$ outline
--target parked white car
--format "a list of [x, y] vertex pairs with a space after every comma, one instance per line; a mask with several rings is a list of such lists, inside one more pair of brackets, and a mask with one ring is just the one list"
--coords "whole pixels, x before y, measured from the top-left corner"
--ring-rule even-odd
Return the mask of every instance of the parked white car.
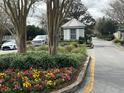
[[47, 43], [48, 39], [48, 35], [38, 35], [32, 40], [32, 44], [35, 46], [37, 46], [42, 45]]
[[4, 42], [1, 47], [1, 50], [13, 50], [17, 49], [17, 46], [15, 40], [9, 40], [5, 42]]

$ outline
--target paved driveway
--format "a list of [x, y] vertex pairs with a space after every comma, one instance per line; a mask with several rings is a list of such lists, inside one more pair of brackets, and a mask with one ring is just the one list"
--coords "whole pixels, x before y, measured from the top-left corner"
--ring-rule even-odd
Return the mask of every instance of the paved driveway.
[[94, 42], [93, 40], [95, 47], [94, 49], [96, 58], [95, 74], [95, 78], [94, 87], [92, 93], [124, 93], [124, 50], [118, 48], [114, 46], [111, 42], [99, 40], [98, 39], [94, 39]]

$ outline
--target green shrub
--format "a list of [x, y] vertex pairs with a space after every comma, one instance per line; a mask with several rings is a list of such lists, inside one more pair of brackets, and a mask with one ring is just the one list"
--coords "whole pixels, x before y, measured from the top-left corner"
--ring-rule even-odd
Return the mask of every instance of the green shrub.
[[59, 67], [68, 67], [72, 66], [76, 68], [81, 64], [81, 58], [82, 60], [85, 59], [81, 53], [81, 55], [79, 54], [65, 54], [67, 55], [63, 54], [59, 54], [55, 56], [51, 56], [46, 52], [29, 52], [25, 54], [14, 54], [4, 55], [0, 55], [0, 70], [3, 70], [8, 68], [21, 69], [27, 69], [31, 67], [41, 69], [45, 69], [45, 70], [50, 68]]
[[67, 45], [66, 47], [65, 45], [65, 49], [67, 52], [71, 52], [75, 47], [72, 45]]
[[71, 51], [73, 53], [80, 53], [80, 48], [76, 48]]
[[63, 46], [70, 45], [77, 46], [78, 42], [76, 41], [62, 41], [64, 42], [60, 42], [59, 45], [65, 47]]
[[124, 40], [121, 40], [120, 43], [122, 45], [124, 45]]
[[78, 68], [80, 66], [81, 62], [81, 56], [79, 57], [80, 56], [75, 54], [71, 55], [73, 54], [69, 54], [63, 55], [64, 54], [60, 54], [55, 56], [54, 55], [54, 59], [58, 67], [68, 67], [73, 66], [71, 67]]
[[120, 40], [118, 39], [114, 39], [114, 43], [120, 43]]
[[31, 45], [28, 45], [27, 47], [27, 51], [35, 51], [35, 47]]
[[63, 47], [69, 44], [69, 42], [60, 42], [60, 46], [64, 46]]
[[85, 37], [79, 37], [79, 42], [78, 40], [79, 44], [84, 44], [86, 42]]
[[79, 44], [77, 43], [79, 42], [72, 42], [71, 45], [75, 47], [76, 48], [77, 48]]
[[61, 53], [66, 53], [66, 51], [64, 47], [59, 46], [58, 48], [58, 52]]
[[4, 55], [6, 56], [2, 55], [0, 57], [0, 70], [7, 69], [9, 67], [11, 60], [14, 60], [12, 59], [14, 58], [9, 55]]
[[48, 45], [42, 45], [38, 47], [36, 47], [36, 51], [40, 51], [45, 50], [43, 51], [48, 51]]
[[76, 48], [72, 50], [71, 53], [79, 53], [86, 52], [84, 51], [80, 48]]
[[29, 45], [32, 44], [31, 41], [29, 41], [25, 42]]

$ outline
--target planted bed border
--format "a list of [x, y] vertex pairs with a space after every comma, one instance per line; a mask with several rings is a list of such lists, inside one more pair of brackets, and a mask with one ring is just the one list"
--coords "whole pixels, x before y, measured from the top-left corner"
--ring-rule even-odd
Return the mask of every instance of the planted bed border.
[[87, 57], [87, 60], [86, 60], [84, 65], [80, 73], [79, 74], [79, 75], [76, 81], [70, 85], [66, 87], [59, 90], [50, 92], [51, 93], [72, 93], [78, 89], [78, 88], [84, 80], [84, 77], [85, 79], [87, 69], [90, 63], [91, 57]]

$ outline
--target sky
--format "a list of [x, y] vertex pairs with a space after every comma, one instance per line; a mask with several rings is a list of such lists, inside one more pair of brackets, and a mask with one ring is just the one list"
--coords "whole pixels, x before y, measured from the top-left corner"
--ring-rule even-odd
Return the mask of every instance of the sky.
[[110, 0], [82, 0], [83, 4], [87, 7], [90, 14], [96, 19], [100, 17], [106, 16], [105, 15], [104, 10], [106, 10], [109, 6]]
[[[109, 4], [110, 0], [82, 0], [83, 4], [87, 7], [90, 14], [96, 19], [100, 17], [103, 17], [105, 15], [104, 10], [108, 8], [109, 6]], [[28, 17], [29, 24], [33, 24], [37, 25], [40, 23], [38, 23], [39, 19], [37, 16], [39, 16], [43, 13], [45, 13], [46, 7], [46, 5], [42, 2], [41, 1], [39, 5], [39, 1], [37, 4], [36, 2], [36, 7], [33, 12], [36, 12], [32, 15], [31, 13], [30, 16], [31, 17]], [[36, 23], [37, 20], [37, 24]]]
[[[97, 19], [97, 18], [105, 16], [105, 14], [104, 10], [106, 10], [109, 6], [109, 4], [110, 0], [82, 0], [83, 4], [88, 8], [88, 12], [93, 16], [93, 18]], [[46, 10], [46, 6], [42, 1], [39, 5], [39, 3], [36, 3], [36, 8], [34, 12], [36, 12], [34, 14], [36, 15], [33, 15], [28, 18], [29, 22], [29, 24], [32, 24], [39, 25], [39, 21], [40, 22], [38, 17], [35, 16], [40, 16], [43, 11], [44, 14]]]

